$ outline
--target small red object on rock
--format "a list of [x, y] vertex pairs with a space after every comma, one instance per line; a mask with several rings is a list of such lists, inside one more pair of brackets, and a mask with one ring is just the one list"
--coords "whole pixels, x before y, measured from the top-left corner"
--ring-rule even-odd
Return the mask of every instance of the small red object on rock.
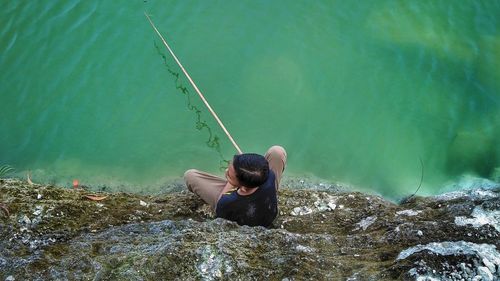
[[79, 181], [76, 179], [74, 179], [73, 182], [73, 186], [75, 189], [78, 188], [79, 185]]

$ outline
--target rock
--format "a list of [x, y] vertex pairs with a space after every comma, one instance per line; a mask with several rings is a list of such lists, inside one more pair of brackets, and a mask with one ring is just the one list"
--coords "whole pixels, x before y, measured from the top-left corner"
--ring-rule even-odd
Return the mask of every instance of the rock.
[[495, 264], [490, 261], [486, 258], [483, 258], [482, 260], [483, 264], [487, 267], [492, 274], [494, 274], [496, 271]]
[[224, 272], [231, 272], [231, 270], [227, 270], [232, 267], [225, 268], [224, 258], [222, 254], [212, 247], [208, 245], [206, 245], [196, 250], [199, 257], [199, 262], [197, 266], [199, 273], [203, 276], [205, 280], [213, 280], [222, 278]]
[[23, 224], [30, 225], [32, 223], [31, 219], [25, 215], [21, 218], [20, 223], [25, 223]]
[[15, 279], [11, 274], [10, 276], [6, 277], [5, 281], [15, 281]]
[[44, 208], [40, 206], [36, 206], [36, 208], [34, 212], [33, 213], [34, 216], [40, 216], [42, 213], [43, 209]]
[[313, 212], [310, 208], [306, 206], [301, 206], [303, 207], [295, 207], [290, 214], [293, 216], [301, 216], [305, 215], [310, 214]]
[[[500, 183], [494, 183], [487, 181], [486, 183], [482, 183], [478, 184], [474, 187], [466, 186], [468, 188], [462, 188], [458, 186], [451, 188], [458, 191], [454, 191], [438, 195], [431, 197], [439, 201], [451, 201], [457, 199], [479, 200], [483, 200], [493, 198], [497, 198], [498, 196], [497, 189], [500, 188]], [[486, 185], [487, 187], [483, 189], [479, 186]], [[441, 207], [440, 205], [437, 206]]]
[[398, 215], [415, 216], [421, 213], [423, 211], [407, 210], [402, 210], [404, 211], [400, 211], [396, 212], [396, 215]]
[[[495, 245], [485, 244], [478, 244], [461, 241], [458, 242], [436, 242], [425, 245], [418, 245], [401, 252], [397, 259], [407, 259], [415, 255], [421, 258], [430, 254], [429, 252], [434, 254], [433, 261], [441, 259], [443, 260], [441, 271], [441, 277], [446, 280], [444, 277], [449, 275], [456, 279], [469, 278], [475, 275], [469, 268], [470, 265], [465, 264], [465, 262], [461, 262], [456, 265], [452, 265], [448, 264], [449, 257], [463, 256], [467, 259], [472, 259], [477, 272], [482, 281], [492, 272], [486, 267], [482, 266], [478, 260], [493, 260], [498, 261], [500, 258], [500, 252], [497, 251]], [[439, 258], [440, 255], [444, 258]]]
[[497, 250], [495, 245], [487, 244], [478, 244], [464, 241], [452, 242], [434, 242], [424, 245], [418, 245], [407, 249], [403, 251], [399, 254], [397, 258], [398, 260], [407, 258], [415, 253], [426, 250], [440, 255], [449, 256], [455, 256], [460, 254], [489, 259], [498, 260], [500, 259], [500, 252]]
[[335, 201], [336, 203], [337, 198], [327, 194], [321, 193], [321, 196], [324, 198], [319, 198], [319, 195], [314, 195], [315, 199], [316, 197], [318, 199], [314, 202], [314, 206], [317, 208], [312, 212], [316, 212], [333, 211], [336, 207]]
[[463, 263], [463, 262], [459, 264], [460, 268], [463, 272], [466, 272], [467, 268], [468, 269], [465, 263]]
[[483, 278], [480, 280], [487, 281], [493, 281], [493, 276], [489, 269], [486, 267], [478, 267], [477, 270], [478, 274]]
[[297, 245], [295, 248], [296, 251], [299, 252], [310, 253], [314, 252], [314, 249], [311, 248], [306, 246], [301, 245]]
[[279, 200], [280, 214], [271, 228], [241, 226], [222, 219], [214, 219], [210, 213], [202, 211], [206, 205], [195, 195], [185, 192], [151, 195], [123, 193], [106, 193], [107, 199], [98, 203], [82, 198], [86, 191], [37, 185], [43, 192], [43, 200], [37, 200], [36, 191], [21, 181], [0, 179], [0, 201], [11, 210], [11, 217], [0, 217], [0, 281], [12, 275], [19, 280], [239, 280], [403, 280], [423, 280], [472, 279], [482, 266], [494, 275], [491, 265], [500, 266], [500, 238], [493, 219], [477, 227], [469, 223], [461, 225], [455, 223], [455, 217], [476, 218], [479, 210], [492, 214], [500, 209], [500, 199], [497, 190], [469, 192], [465, 194], [484, 194], [471, 200], [471, 196], [460, 196], [449, 199], [430, 197], [416, 197], [409, 202], [399, 205], [379, 197], [358, 192], [315, 190], [280, 189]]
[[476, 228], [478, 228], [484, 225], [492, 225], [500, 233], [500, 209], [488, 210], [483, 209], [482, 206], [476, 206], [471, 214], [472, 218], [462, 217], [464, 216], [455, 217], [455, 224], [462, 226], [467, 225], [471, 225]]
[[365, 230], [377, 220], [377, 216], [370, 216], [365, 218], [356, 224], [358, 226], [354, 229], [357, 230], [361, 228], [364, 230]]

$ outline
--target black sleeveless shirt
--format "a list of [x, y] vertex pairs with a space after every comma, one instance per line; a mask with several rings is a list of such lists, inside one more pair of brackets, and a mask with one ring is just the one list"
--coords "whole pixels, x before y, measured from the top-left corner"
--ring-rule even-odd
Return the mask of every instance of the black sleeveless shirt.
[[236, 222], [240, 225], [257, 226], [269, 226], [277, 216], [278, 209], [277, 206], [277, 193], [275, 183], [275, 175], [270, 169], [269, 175], [265, 183], [258, 187], [258, 189], [253, 193], [249, 195], [239, 195], [236, 190], [222, 195], [217, 204], [216, 209], [216, 216], [222, 218]]

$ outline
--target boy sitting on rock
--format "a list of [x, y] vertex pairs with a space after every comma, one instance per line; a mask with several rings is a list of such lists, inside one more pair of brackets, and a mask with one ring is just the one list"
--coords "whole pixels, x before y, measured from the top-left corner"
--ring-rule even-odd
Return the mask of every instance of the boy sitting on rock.
[[185, 172], [184, 177], [188, 189], [199, 196], [216, 211], [216, 216], [222, 218], [237, 222], [239, 225], [258, 226], [269, 227], [278, 214], [277, 202], [277, 192], [282, 174], [285, 168], [287, 155], [283, 147], [279, 146], [271, 146], [264, 156], [252, 153], [247, 153], [235, 155], [232, 161], [230, 162], [225, 174], [225, 179], [198, 170], [192, 169]]

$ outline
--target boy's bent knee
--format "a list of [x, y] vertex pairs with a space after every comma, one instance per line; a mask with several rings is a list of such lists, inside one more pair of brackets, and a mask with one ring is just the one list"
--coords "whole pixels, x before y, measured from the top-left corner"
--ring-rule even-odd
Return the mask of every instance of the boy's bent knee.
[[195, 184], [197, 176], [199, 171], [195, 169], [188, 169], [184, 174], [184, 179], [186, 186], [189, 191], [193, 191], [193, 184]]
[[198, 170], [194, 169], [191, 169], [187, 170], [184, 174], [184, 180], [187, 181], [192, 178], [197, 175]]
[[286, 151], [282, 146], [276, 145], [274, 145], [268, 149], [267, 154], [271, 154], [276, 155], [282, 158], [286, 159], [287, 153], [286, 155]]

